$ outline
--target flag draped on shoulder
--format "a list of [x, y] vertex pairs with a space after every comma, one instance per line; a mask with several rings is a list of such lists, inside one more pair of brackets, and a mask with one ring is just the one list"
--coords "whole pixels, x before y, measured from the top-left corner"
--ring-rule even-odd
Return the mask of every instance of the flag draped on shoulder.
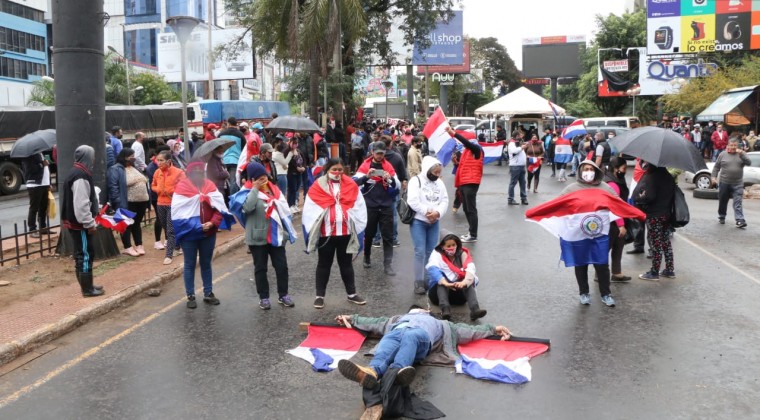
[[104, 227], [123, 234], [129, 226], [133, 224], [134, 222], [135, 213], [122, 208], [116, 210], [113, 215], [106, 214], [108, 207], [106, 204], [95, 219], [96, 223]]
[[202, 201], [209, 204], [214, 209], [220, 212], [222, 216], [222, 222], [218, 228], [222, 230], [229, 230], [235, 222], [233, 216], [229, 212], [225, 204], [223, 196], [211, 181], [206, 180], [200, 189], [186, 179], [177, 184], [172, 198], [171, 213], [176, 242], [180, 243], [184, 240], [190, 241], [203, 239], [205, 235], [202, 226], [200, 213]]
[[[268, 243], [274, 246], [284, 246], [286, 242], [294, 243], [297, 238], [296, 231], [292, 223], [292, 215], [284, 195], [274, 183], [268, 183], [270, 194], [258, 190], [258, 196], [265, 204], [266, 217], [270, 222], [267, 235], [267, 239]], [[229, 198], [230, 206], [230, 210], [235, 216], [244, 228], [246, 224], [246, 215], [243, 210], [243, 206], [251, 191], [252, 187], [252, 183], [249, 179], [244, 185], [242, 189]]]
[[587, 131], [584, 123], [582, 119], [578, 119], [566, 127], [562, 132], [561, 138], [570, 139], [577, 136], [586, 135]]
[[309, 325], [308, 330], [308, 337], [297, 347], [286, 351], [287, 353], [304, 360], [311, 364], [314, 371], [319, 372], [328, 372], [337, 368], [338, 361], [351, 359], [360, 349], [365, 339], [364, 335], [357, 330], [336, 326], [325, 326]]
[[561, 164], [566, 164], [571, 162], [573, 156], [572, 145], [569, 139], [562, 137], [556, 139], [555, 143], [555, 147], [554, 162]]
[[302, 215], [302, 225], [307, 254], [313, 252], [317, 249], [318, 240], [322, 236], [351, 236], [347, 252], [358, 256], [363, 246], [363, 236], [367, 221], [366, 205], [363, 197], [354, 181], [347, 176], [343, 176], [337, 185], [325, 177], [320, 177], [309, 190], [305, 200]]
[[561, 257], [566, 267], [570, 267], [594, 264], [604, 264], [608, 263], [609, 243], [609, 234], [610, 223], [621, 218], [630, 218], [645, 220], [646, 216], [642, 211], [626, 203], [618, 197], [603, 190], [591, 188], [568, 193], [548, 202], [527, 211], [526, 216], [527, 220], [535, 222], [560, 239]]
[[456, 362], [456, 373], [464, 373], [474, 378], [513, 384], [521, 384], [531, 380], [531, 367], [529, 361], [532, 357], [545, 353], [549, 349], [549, 345], [541, 343], [504, 341], [498, 340], [482, 339], [465, 344], [461, 344], [457, 347], [461, 357]]

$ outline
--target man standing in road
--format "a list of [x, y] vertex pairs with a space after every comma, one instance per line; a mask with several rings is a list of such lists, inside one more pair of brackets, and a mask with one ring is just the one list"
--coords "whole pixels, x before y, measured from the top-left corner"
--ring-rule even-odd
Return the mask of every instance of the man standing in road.
[[516, 130], [513, 134], [512, 138], [508, 144], [507, 150], [509, 157], [510, 174], [511, 178], [508, 193], [508, 205], [518, 205], [514, 198], [514, 192], [515, 186], [519, 183], [521, 202], [524, 205], [528, 205], [526, 187], [526, 155], [525, 150], [528, 144], [521, 144], [521, 133]]
[[135, 161], [134, 167], [144, 174], [147, 167], [146, 161], [146, 157], [143, 142], [144, 142], [145, 134], [141, 132], [135, 133], [135, 140], [131, 146], [134, 151]]
[[114, 150], [114, 156], [118, 156], [123, 147], [122, 139], [123, 135], [122, 127], [118, 126], [114, 126], [111, 131], [110, 142]]
[[726, 149], [729, 140], [728, 133], [724, 129], [723, 123], [718, 123], [716, 131], [711, 134], [711, 140], [713, 148], [712, 155], [712, 161], [715, 162], [720, 154]]
[[[725, 224], [728, 200], [732, 198], [736, 225], [739, 228], [745, 228], [747, 224], [744, 218], [742, 203], [744, 190], [743, 177], [743, 168], [752, 164], [745, 151], [738, 149], [738, 139], [732, 138], [728, 143], [725, 151], [718, 156], [712, 171], [712, 184], [719, 184], [719, 195], [718, 218], [720, 224]], [[719, 124], [719, 131], [721, 127]]]
[[603, 133], [600, 131], [595, 134], [595, 140], [596, 144], [595, 151], [595, 163], [604, 173], [608, 172], [610, 159], [612, 155], [611, 147], [605, 138]]
[[62, 187], [61, 212], [61, 223], [68, 230], [74, 245], [75, 267], [77, 277], [83, 297], [93, 297], [103, 295], [102, 287], [93, 285], [93, 269], [94, 249], [92, 241], [97, 230], [95, 217], [98, 213], [99, 206], [92, 174], [92, 170], [94, 166], [95, 151], [91, 146], [83, 145], [75, 149], [74, 158], [75, 162]]
[[472, 243], [477, 242], [478, 234], [478, 225], [479, 223], [477, 205], [477, 195], [482, 178], [483, 172], [483, 150], [477, 141], [469, 141], [452, 129], [448, 128], [447, 133], [458, 141], [463, 147], [457, 170], [455, 177], [455, 184], [456, 193], [460, 201], [469, 225], [469, 233], [460, 237], [463, 243]]
[[27, 191], [29, 195], [29, 208], [27, 221], [28, 227], [32, 238], [39, 238], [41, 233], [47, 232], [47, 221], [48, 193], [50, 190], [50, 178], [49, 163], [40, 152], [36, 154], [23, 159], [22, 164], [23, 173], [26, 180]]
[[[382, 135], [381, 140], [385, 145], [386, 149], [385, 158], [393, 167], [396, 173], [397, 178], [401, 183], [401, 191], [405, 191], [407, 186], [408, 177], [407, 176], [407, 170], [403, 159], [401, 155], [393, 146], [392, 140], [390, 136]], [[393, 247], [396, 248], [400, 246], [400, 242], [398, 240], [398, 214], [397, 207], [400, 196], [399, 194], [394, 197], [393, 212]], [[373, 243], [373, 247], [378, 248], [381, 246], [381, 239], [380, 228], [374, 238]]]

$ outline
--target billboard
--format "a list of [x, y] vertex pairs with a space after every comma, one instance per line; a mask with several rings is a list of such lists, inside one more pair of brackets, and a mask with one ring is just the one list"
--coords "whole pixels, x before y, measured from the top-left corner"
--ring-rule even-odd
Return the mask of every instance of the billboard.
[[463, 63], [459, 65], [443, 66], [417, 66], [417, 75], [423, 75], [427, 72], [429, 74], [435, 73], [458, 74], [469, 74], [471, 70], [470, 49], [470, 42], [465, 39], [464, 44]]
[[681, 54], [760, 49], [760, 1], [740, 0], [647, 0], [647, 48], [650, 55], [682, 53]]
[[523, 59], [523, 74], [525, 78], [547, 78], [570, 77], [579, 77], [583, 70], [581, 64], [582, 50], [585, 46], [585, 36], [556, 36], [554, 37], [528, 38], [523, 39], [522, 55]]
[[638, 96], [659, 95], [674, 93], [678, 90], [679, 84], [672, 82], [676, 79], [686, 79], [706, 76], [718, 69], [717, 64], [705, 62], [701, 59], [691, 62], [676, 60], [655, 60], [647, 61], [647, 48], [630, 48], [628, 54], [629, 72], [614, 72], [607, 69], [603, 66], [598, 66], [598, 97], [623, 97], [627, 96], [626, 90], [637, 86], [641, 89]]
[[[217, 56], [216, 62], [212, 63], [214, 80], [254, 79], [253, 53], [250, 39], [236, 46], [234, 55], [222, 54]], [[188, 82], [201, 81], [208, 81], [209, 57], [208, 35], [205, 29], [200, 29], [193, 32], [186, 46], [186, 74]], [[181, 65], [180, 45], [174, 33], [159, 33], [157, 43], [158, 69], [168, 82], [181, 82]], [[212, 31], [212, 48], [216, 51], [223, 49], [227, 45], [241, 38], [246, 33], [244, 28], [216, 30]]]
[[397, 85], [397, 75], [391, 72], [391, 68], [379, 66], [372, 66], [357, 70], [357, 76], [356, 91], [358, 95], [364, 98], [386, 98], [386, 89], [383, 85], [383, 81], [389, 81], [394, 85], [388, 89], [388, 98], [398, 98]]
[[454, 11], [452, 19], [448, 22], [440, 21], [428, 36], [431, 44], [427, 49], [420, 50], [419, 45], [415, 44], [413, 53], [412, 64], [417, 66], [444, 65], [461, 65], [465, 62], [464, 53], [463, 16], [463, 11]]

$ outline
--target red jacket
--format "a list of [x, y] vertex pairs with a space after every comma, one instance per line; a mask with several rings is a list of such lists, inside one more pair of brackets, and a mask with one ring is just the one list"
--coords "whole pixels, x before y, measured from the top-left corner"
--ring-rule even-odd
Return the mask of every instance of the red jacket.
[[728, 133], [724, 130], [722, 133], [716, 130], [711, 136], [711, 140], [713, 144], [713, 150], [724, 150], [728, 143]]
[[474, 184], [480, 185], [483, 172], [483, 154], [481, 153], [480, 159], [475, 159], [472, 152], [468, 149], [465, 148], [462, 153], [455, 178], [455, 187], [457, 188], [463, 185]]

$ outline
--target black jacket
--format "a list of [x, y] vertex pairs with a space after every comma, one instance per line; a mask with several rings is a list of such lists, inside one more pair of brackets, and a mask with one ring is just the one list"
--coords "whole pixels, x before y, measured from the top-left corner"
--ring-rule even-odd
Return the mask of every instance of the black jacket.
[[408, 180], [406, 166], [402, 157], [399, 152], [392, 149], [386, 151], [385, 159], [393, 166], [399, 181], [403, 182]]
[[35, 154], [26, 158], [22, 160], [22, 166], [24, 178], [27, 182], [32, 182], [37, 185], [41, 184], [44, 174], [43, 156], [39, 153]]
[[632, 195], [635, 204], [646, 213], [647, 218], [670, 216], [672, 212], [673, 204], [675, 193], [675, 181], [665, 167], [659, 167], [651, 171], [647, 171], [638, 184]]

